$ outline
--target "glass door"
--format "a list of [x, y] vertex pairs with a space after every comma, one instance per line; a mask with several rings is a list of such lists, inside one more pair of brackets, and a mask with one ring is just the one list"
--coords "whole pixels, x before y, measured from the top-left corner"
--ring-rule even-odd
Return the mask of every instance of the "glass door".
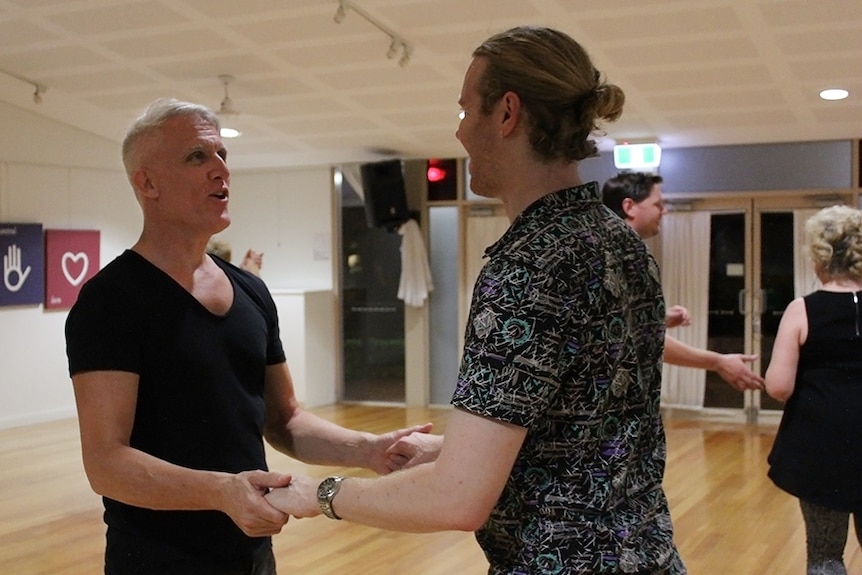
[[340, 399], [347, 402], [382, 402], [403, 403], [405, 399], [405, 355], [404, 304], [397, 296], [401, 267], [401, 237], [396, 233], [380, 228], [369, 227], [363, 200], [346, 178], [340, 185], [340, 267], [339, 274], [341, 301], [341, 352], [343, 359], [343, 386]]
[[[684, 208], [710, 212], [710, 258], [707, 348], [723, 353], [751, 353], [759, 356], [751, 368], [764, 374], [769, 364], [774, 338], [784, 309], [796, 295], [800, 266], [806, 265], [807, 259], [798, 255], [802, 247], [801, 224], [811, 213], [827, 205], [854, 202], [853, 194], [824, 196], [795, 194], [764, 197], [751, 196], [747, 197], [687, 200]], [[754, 423], [761, 414], [779, 413], [783, 405], [760, 390], [740, 393], [729, 386], [714, 371], [706, 374], [704, 406], [708, 410], [737, 410]]]
[[[752, 348], [750, 328], [746, 320], [751, 303], [748, 297], [752, 284], [752, 275], [748, 271], [751, 260], [748, 247], [751, 240], [749, 231], [751, 216], [745, 204], [734, 206], [712, 207], [710, 219], [710, 249], [707, 348], [720, 353], [746, 353]], [[704, 406], [710, 408], [724, 408], [742, 410], [745, 406], [746, 397], [729, 386], [714, 372], [708, 370], [706, 374]]]

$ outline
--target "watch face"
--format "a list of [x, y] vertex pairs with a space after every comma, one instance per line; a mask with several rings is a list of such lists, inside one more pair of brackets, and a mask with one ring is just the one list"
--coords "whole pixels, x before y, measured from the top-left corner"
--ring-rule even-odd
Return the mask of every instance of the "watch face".
[[318, 491], [318, 495], [324, 497], [331, 495], [336, 482], [335, 479], [330, 477], [325, 479], [319, 486]]
[[342, 479], [342, 477], [335, 476], [326, 478], [319, 484], [317, 492], [318, 503], [323, 514], [332, 519], [341, 519], [335, 513], [332, 507], [332, 500], [339, 490]]
[[329, 477], [325, 479], [319, 484], [318, 491], [318, 498], [332, 498], [336, 492], [337, 493], [342, 478], [335, 476], [333, 477]]

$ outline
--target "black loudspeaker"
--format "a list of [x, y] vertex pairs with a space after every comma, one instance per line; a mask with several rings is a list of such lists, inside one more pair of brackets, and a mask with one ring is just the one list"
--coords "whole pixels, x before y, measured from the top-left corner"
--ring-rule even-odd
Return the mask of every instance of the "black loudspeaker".
[[409, 218], [406, 196], [406, 192], [401, 161], [396, 159], [364, 164], [360, 168], [367, 222], [370, 228], [385, 228], [390, 231], [395, 230]]

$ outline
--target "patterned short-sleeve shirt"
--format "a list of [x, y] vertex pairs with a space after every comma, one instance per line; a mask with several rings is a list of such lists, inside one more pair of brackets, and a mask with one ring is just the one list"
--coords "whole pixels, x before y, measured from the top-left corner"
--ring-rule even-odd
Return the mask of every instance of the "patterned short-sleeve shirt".
[[529, 430], [506, 486], [489, 519], [476, 534], [495, 574], [685, 573], [672, 539], [672, 526], [662, 483], [666, 454], [666, 444], [659, 409], [665, 311], [657, 265], [631, 227], [601, 204], [598, 185], [593, 182], [542, 197], [519, 215], [505, 234], [485, 252], [488, 260], [475, 284], [458, 383], [451, 403], [457, 407], [487, 417], [523, 426]]

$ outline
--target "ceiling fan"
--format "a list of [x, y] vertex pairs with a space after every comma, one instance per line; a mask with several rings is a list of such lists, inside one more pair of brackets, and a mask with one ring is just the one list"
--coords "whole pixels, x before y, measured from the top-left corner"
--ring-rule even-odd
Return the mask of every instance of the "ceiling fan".
[[227, 74], [222, 74], [218, 76], [224, 87], [224, 95], [219, 108], [216, 113], [221, 117], [222, 125], [220, 135], [225, 138], [234, 138], [240, 136], [241, 132], [235, 128], [225, 125], [225, 121], [231, 122], [230, 118], [239, 115], [240, 112], [236, 108], [233, 101], [229, 95], [229, 84], [235, 79], [234, 76]]

